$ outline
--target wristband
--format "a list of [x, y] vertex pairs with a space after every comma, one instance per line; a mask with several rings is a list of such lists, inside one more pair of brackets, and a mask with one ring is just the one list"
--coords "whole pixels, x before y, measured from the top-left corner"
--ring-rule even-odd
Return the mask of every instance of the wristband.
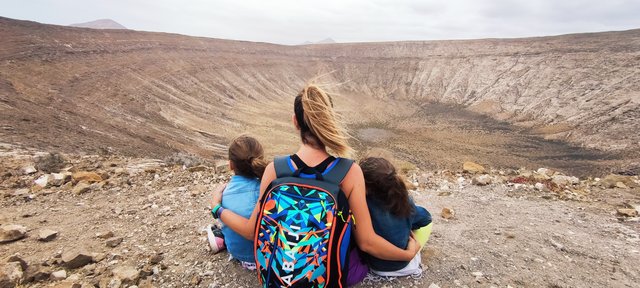
[[218, 218], [217, 215], [218, 210], [222, 207], [221, 204], [217, 204], [214, 208], [211, 209], [211, 213], [213, 218], [216, 219]]
[[225, 210], [225, 208], [221, 206], [216, 212], [217, 212], [216, 215], [217, 213], [217, 218], [215, 219], [220, 219], [221, 216], [223, 211]]

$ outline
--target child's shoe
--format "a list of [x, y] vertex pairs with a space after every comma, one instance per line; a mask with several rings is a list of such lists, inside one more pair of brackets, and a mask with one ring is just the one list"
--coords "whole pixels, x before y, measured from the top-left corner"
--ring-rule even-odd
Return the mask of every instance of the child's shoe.
[[220, 229], [214, 225], [212, 224], [207, 227], [207, 236], [209, 244], [211, 251], [215, 254], [221, 251], [226, 249], [226, 247], [224, 243], [224, 237]]

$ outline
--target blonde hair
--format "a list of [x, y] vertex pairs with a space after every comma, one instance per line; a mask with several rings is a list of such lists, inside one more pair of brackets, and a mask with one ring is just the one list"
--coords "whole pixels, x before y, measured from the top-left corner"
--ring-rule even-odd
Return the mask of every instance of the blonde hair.
[[312, 84], [307, 84], [296, 98], [294, 105], [295, 115], [301, 130], [301, 136], [303, 143], [316, 142], [320, 143], [314, 143], [330, 149], [339, 156], [346, 157], [351, 156], [353, 150], [348, 143], [349, 135], [339, 122], [338, 118], [333, 109], [333, 103], [331, 97], [327, 93], [317, 86]]

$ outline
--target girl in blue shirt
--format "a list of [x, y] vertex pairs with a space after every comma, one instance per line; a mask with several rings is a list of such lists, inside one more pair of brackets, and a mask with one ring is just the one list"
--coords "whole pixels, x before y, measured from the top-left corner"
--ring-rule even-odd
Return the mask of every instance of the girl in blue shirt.
[[[422, 247], [426, 244], [431, 230], [431, 214], [424, 208], [416, 205], [410, 197], [404, 181], [396, 172], [395, 168], [390, 162], [383, 158], [369, 157], [362, 160], [360, 164], [364, 175], [366, 188], [366, 198], [374, 230], [379, 235], [399, 248], [405, 249], [412, 230], [416, 238]], [[421, 274], [421, 261], [420, 252], [410, 261], [391, 261], [381, 259], [368, 255], [364, 257], [372, 272], [381, 276], [405, 276]]]
[[[253, 137], [243, 135], [236, 138], [230, 143], [228, 156], [230, 168], [235, 174], [226, 185], [222, 194], [222, 203], [218, 207], [214, 207], [212, 211], [219, 209], [228, 209], [246, 218], [250, 217], [256, 205], [260, 192], [260, 180], [264, 172], [267, 163], [264, 158], [264, 153], [262, 145]], [[214, 225], [212, 229], [208, 229], [209, 242], [213, 252], [215, 253], [226, 248], [232, 257], [240, 261], [245, 268], [251, 269], [255, 269], [254, 250], [253, 242], [244, 238], [225, 225], [223, 225], [222, 230], [217, 230]]]

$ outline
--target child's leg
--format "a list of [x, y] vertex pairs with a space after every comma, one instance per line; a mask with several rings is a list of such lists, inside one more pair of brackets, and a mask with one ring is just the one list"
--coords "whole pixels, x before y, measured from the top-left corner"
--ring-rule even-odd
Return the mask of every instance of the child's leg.
[[416, 239], [422, 248], [424, 248], [430, 237], [431, 232], [433, 223], [431, 223], [418, 229], [413, 231], [414, 234]]

